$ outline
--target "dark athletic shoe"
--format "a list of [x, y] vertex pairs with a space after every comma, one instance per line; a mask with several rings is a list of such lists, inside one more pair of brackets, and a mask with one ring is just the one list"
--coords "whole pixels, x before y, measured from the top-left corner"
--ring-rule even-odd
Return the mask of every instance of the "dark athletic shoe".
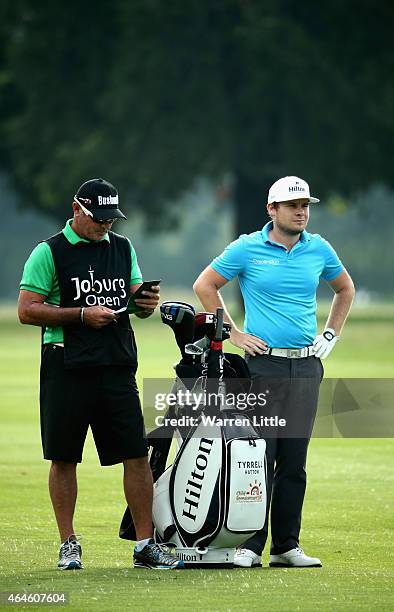
[[182, 569], [184, 566], [184, 562], [171, 553], [169, 548], [164, 544], [156, 544], [152, 538], [147, 545], [140, 551], [134, 551], [133, 559], [135, 568], [144, 568], [164, 570], [177, 569]]
[[59, 552], [59, 556], [58, 569], [64, 570], [83, 569], [83, 565], [81, 559], [82, 554], [82, 550], [79, 542], [75, 539], [68, 538], [62, 545]]

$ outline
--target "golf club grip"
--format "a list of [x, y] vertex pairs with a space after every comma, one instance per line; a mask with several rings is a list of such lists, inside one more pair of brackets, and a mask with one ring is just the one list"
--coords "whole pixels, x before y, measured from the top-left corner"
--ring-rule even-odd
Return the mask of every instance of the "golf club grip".
[[224, 309], [222, 308], [218, 308], [216, 312], [217, 321], [216, 325], [214, 341], [221, 341], [223, 338], [223, 333], [224, 313]]

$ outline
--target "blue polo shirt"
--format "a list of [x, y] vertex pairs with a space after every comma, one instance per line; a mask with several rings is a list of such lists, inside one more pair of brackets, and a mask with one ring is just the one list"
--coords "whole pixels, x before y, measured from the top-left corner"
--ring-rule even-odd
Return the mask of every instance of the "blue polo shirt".
[[271, 220], [263, 229], [248, 235], [242, 235], [228, 246], [211, 264], [212, 268], [229, 281], [237, 275], [245, 307], [245, 316], [244, 331], [265, 340], [271, 348], [298, 348], [311, 345], [317, 333], [316, 308], [316, 291], [321, 277], [327, 281], [332, 281], [345, 269], [332, 246], [318, 234], [313, 234], [303, 231], [299, 240], [289, 252], [284, 245], [269, 240], [268, 232], [273, 228]]

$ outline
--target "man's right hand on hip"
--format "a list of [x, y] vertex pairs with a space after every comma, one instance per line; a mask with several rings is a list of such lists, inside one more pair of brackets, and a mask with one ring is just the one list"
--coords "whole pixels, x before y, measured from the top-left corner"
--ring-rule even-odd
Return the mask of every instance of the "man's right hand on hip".
[[268, 349], [268, 347], [264, 340], [252, 335], [242, 332], [239, 330], [232, 327], [230, 334], [230, 342], [235, 346], [244, 350], [248, 354], [252, 356], [261, 355]]

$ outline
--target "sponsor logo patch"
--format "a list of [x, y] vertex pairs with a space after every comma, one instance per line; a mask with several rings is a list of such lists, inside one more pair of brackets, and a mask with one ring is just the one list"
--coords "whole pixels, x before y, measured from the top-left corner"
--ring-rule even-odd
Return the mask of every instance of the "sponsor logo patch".
[[112, 205], [118, 205], [118, 195], [114, 196], [108, 196], [106, 197], [102, 196], [98, 196], [98, 204], [99, 206]]
[[83, 278], [75, 277], [71, 278], [71, 282], [75, 284], [75, 294], [74, 301], [78, 301], [82, 298], [87, 306], [91, 306], [98, 305], [110, 307], [120, 307], [120, 300], [127, 297], [125, 279], [119, 278], [107, 278], [95, 279], [94, 275], [94, 271], [90, 265], [88, 272], [88, 278]]
[[306, 190], [305, 188], [297, 183], [296, 184], [295, 186], [289, 186], [289, 191], [290, 193], [297, 192], [305, 192]]
[[187, 487], [185, 491], [184, 505], [182, 515], [194, 521], [196, 520], [199, 504], [201, 492], [206, 469], [208, 465], [208, 460], [212, 447], [213, 441], [212, 439], [202, 438], [198, 449], [199, 453], [196, 458], [194, 468], [187, 482]]
[[276, 259], [256, 259], [256, 258], [252, 260], [252, 264], [253, 263], [257, 265], [280, 265], [280, 260]]
[[262, 495], [261, 482], [255, 480], [249, 484], [249, 486], [244, 490], [240, 490], [236, 491], [236, 500], [235, 498], [236, 503], [261, 503], [263, 498]]

